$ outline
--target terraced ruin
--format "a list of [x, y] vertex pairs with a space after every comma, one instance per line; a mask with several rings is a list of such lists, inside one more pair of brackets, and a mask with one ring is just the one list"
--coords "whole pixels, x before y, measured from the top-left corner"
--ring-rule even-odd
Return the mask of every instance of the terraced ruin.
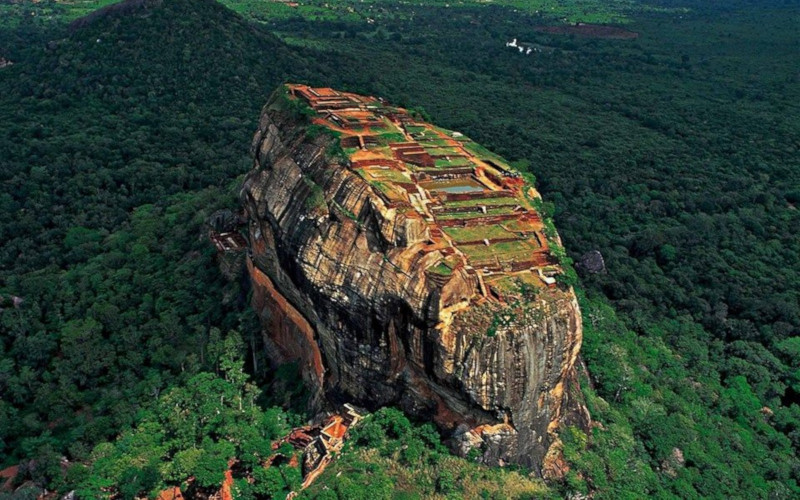
[[248, 227], [248, 269], [253, 287], [252, 304], [262, 322], [265, 344], [274, 363], [297, 361], [312, 396], [313, 411], [323, 412], [349, 402], [371, 411], [391, 404], [416, 417], [434, 422], [447, 435], [449, 447], [461, 455], [477, 450], [484, 464], [519, 463], [547, 475], [558, 447], [557, 429], [566, 422], [585, 428], [589, 417], [582, 405], [574, 366], [581, 346], [582, 326], [577, 300], [560, 262], [563, 254], [554, 225], [539, 214], [540, 199], [532, 184], [501, 158], [462, 135], [425, 122], [419, 115], [376, 98], [294, 84], [279, 87], [265, 106], [253, 142], [253, 167], [243, 183], [241, 195]]
[[555, 276], [561, 271], [550, 249], [542, 219], [534, 207], [539, 198], [537, 192], [506, 162], [461, 134], [443, 129], [417, 119], [405, 109], [391, 106], [379, 99], [325, 88], [314, 88], [304, 85], [288, 85], [292, 99], [299, 99], [315, 112], [311, 122], [339, 137], [350, 168], [366, 181], [387, 206], [408, 218], [424, 221], [429, 236], [420, 250], [425, 253], [437, 251], [446, 257], [426, 270], [431, 279], [446, 282], [453, 272], [463, 268], [478, 281], [479, 289], [484, 297], [501, 301], [522, 282], [530, 286], [555, 286]]

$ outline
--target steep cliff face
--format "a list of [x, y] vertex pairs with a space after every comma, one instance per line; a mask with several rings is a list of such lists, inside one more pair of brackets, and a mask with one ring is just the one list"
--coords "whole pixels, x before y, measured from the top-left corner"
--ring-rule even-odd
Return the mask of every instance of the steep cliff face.
[[370, 408], [397, 404], [410, 414], [434, 420], [451, 438], [451, 445], [462, 454], [478, 447], [486, 464], [520, 463], [542, 472], [555, 454], [547, 452], [557, 440], [557, 428], [567, 419], [584, 426], [589, 419], [579, 400], [574, 367], [581, 344], [581, 317], [572, 288], [556, 283], [560, 270], [549, 247], [558, 236], [547, 232], [535, 211], [536, 194], [501, 160], [457, 134], [415, 121], [408, 113], [372, 98], [301, 86], [286, 86], [275, 92], [263, 112], [253, 144], [254, 165], [241, 191], [249, 222], [250, 256], [248, 266], [254, 289], [253, 304], [262, 320], [267, 348], [276, 360], [300, 360], [304, 379], [314, 392], [316, 408], [350, 402]]

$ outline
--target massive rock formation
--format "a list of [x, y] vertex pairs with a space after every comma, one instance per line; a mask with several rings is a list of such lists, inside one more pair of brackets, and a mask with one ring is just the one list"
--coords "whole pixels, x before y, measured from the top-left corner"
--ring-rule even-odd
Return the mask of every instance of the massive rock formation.
[[250, 257], [247, 264], [254, 290], [253, 303], [262, 320], [267, 348], [276, 361], [298, 360], [318, 408], [350, 402], [370, 408], [397, 404], [409, 414], [434, 420], [461, 454], [475, 447], [489, 464], [520, 463], [542, 473], [553, 458], [559, 425], [567, 421], [585, 425], [589, 418], [580, 402], [574, 367], [582, 340], [581, 317], [573, 290], [558, 278], [562, 271], [552, 254], [559, 237], [535, 210], [539, 196], [503, 161], [461, 135], [418, 122], [405, 111], [368, 97], [294, 85], [278, 89], [265, 107], [253, 143], [254, 165], [243, 186], [242, 199], [249, 218]]

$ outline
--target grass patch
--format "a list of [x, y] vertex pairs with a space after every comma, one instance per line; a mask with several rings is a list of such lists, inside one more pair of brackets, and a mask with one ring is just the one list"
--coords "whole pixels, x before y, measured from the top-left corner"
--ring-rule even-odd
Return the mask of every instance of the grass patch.
[[408, 125], [407, 127], [406, 125], [406, 130], [409, 134], [420, 133], [425, 133], [427, 130], [427, 128], [423, 126], [418, 126]]
[[510, 231], [525, 232], [535, 231], [538, 228], [531, 223], [517, 220], [509, 220], [511, 221], [506, 221], [502, 224]]
[[487, 207], [487, 213], [477, 212], [448, 212], [437, 214], [436, 217], [439, 220], [465, 220], [494, 215], [505, 215], [514, 213], [514, 207]]
[[324, 196], [324, 191], [320, 186], [306, 176], [302, 178], [306, 185], [310, 188], [311, 194], [306, 198], [305, 203], [306, 209], [311, 211], [316, 209], [327, 207]]
[[452, 201], [445, 202], [445, 208], [477, 207], [482, 205], [490, 208], [495, 205], [510, 205], [512, 204], [517, 205], [522, 203], [520, 199], [509, 197], [500, 197], [496, 198], [492, 198], [468, 200]]
[[406, 141], [405, 135], [400, 132], [391, 132], [387, 133], [384, 133], [377, 136], [380, 145], [387, 146], [391, 143], [402, 142]]
[[528, 240], [518, 240], [518, 241], [498, 243], [489, 246], [481, 245], [472, 245], [458, 247], [465, 254], [475, 263], [486, 263], [518, 261], [524, 261], [528, 260], [532, 257], [532, 253], [537, 250], [536, 246]]
[[428, 269], [430, 271], [437, 274], [444, 276], [451, 276], [454, 270], [443, 261]]
[[449, 227], [443, 228], [443, 231], [457, 242], [478, 241], [485, 239], [490, 239], [514, 237], [514, 233], [508, 231], [498, 224], [463, 228]]
[[511, 276], [503, 276], [498, 279], [492, 280], [487, 280], [487, 284], [503, 294], [510, 295], [536, 293], [536, 290], [542, 288], [542, 283], [540, 279], [532, 273], [523, 273]]
[[425, 147], [434, 146], [438, 146], [445, 147], [450, 146], [450, 142], [444, 139], [439, 138], [439, 136], [433, 134], [417, 140]]
[[458, 148], [452, 147], [427, 147], [426, 143], [425, 148], [426, 152], [431, 155], [448, 155], [457, 156], [462, 153]]
[[450, 213], [444, 212], [446, 213], [437, 213], [434, 215], [437, 220], [467, 220], [480, 217], [484, 215], [484, 214], [476, 212], [454, 212]]
[[469, 160], [463, 157], [459, 157], [456, 159], [435, 159], [435, 166], [438, 168], [447, 168], [468, 167], [473, 165]]

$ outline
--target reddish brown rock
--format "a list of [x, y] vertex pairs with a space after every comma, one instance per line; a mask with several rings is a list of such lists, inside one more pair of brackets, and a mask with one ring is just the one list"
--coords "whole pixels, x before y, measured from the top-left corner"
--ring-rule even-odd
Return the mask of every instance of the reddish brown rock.
[[[254, 166], [243, 185], [242, 198], [249, 220], [249, 270], [254, 289], [253, 304], [262, 320], [266, 342], [279, 360], [299, 360], [318, 409], [326, 405], [352, 402], [371, 409], [396, 404], [409, 414], [433, 420], [449, 436], [453, 448], [463, 454], [478, 447], [486, 464], [525, 464], [541, 474], [545, 458], [563, 422], [588, 426], [588, 414], [582, 404], [574, 370], [582, 339], [581, 317], [573, 290], [533, 270], [479, 271], [465, 257], [444, 275], [431, 272], [439, 264], [460, 254], [458, 248], [438, 242], [444, 233], [421, 210], [426, 201], [424, 193], [405, 204], [377, 194], [375, 188], [350, 168], [347, 159], [332, 153], [337, 139], [328, 134], [308, 133], [310, 121], [289, 104], [281, 88], [265, 107], [253, 144]], [[403, 111], [392, 107], [390, 115], [400, 123], [410, 121]], [[325, 90], [326, 105], [342, 106], [329, 88]], [[521, 287], [508, 289], [497, 284], [500, 275]], [[415, 186], [406, 180], [403, 189]]]

